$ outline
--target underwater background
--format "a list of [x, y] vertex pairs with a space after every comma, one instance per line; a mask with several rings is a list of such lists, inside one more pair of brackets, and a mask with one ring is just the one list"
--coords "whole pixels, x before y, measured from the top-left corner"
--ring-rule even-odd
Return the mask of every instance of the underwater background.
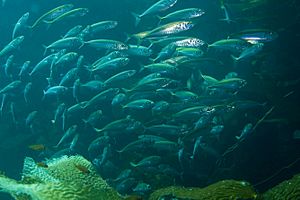
[[[31, 157], [38, 162], [63, 155], [82, 155], [93, 163], [101, 176], [122, 195], [137, 194], [146, 198], [154, 190], [172, 185], [191, 187], [203, 187], [224, 179], [244, 180], [252, 184], [258, 192], [263, 192], [298, 173], [300, 168], [300, 93], [299, 20], [300, 2], [293, 0], [179, 0], [164, 10], [159, 10], [141, 17], [140, 23], [135, 25], [136, 21], [134, 13], [140, 14], [159, 1], [151, 0], [94, 0], [60, 1], [7, 0], [0, 10], [0, 46], [3, 50], [12, 40], [12, 32], [17, 22], [24, 13], [29, 12], [29, 19], [16, 37], [21, 35], [25, 37], [20, 46], [0, 54], [0, 96], [2, 100], [0, 122], [0, 169], [6, 176], [16, 179], [21, 179], [24, 157]], [[67, 31], [77, 25], [87, 26], [105, 20], [117, 21], [117, 27], [105, 29], [82, 38], [83, 46], [69, 48], [73, 42], [63, 47], [52, 47], [44, 54], [44, 47], [62, 38]], [[37, 27], [30, 27], [39, 17], [54, 8], [65, 4], [73, 4], [75, 8], [87, 8], [89, 12], [81, 16], [69, 16], [53, 22], [45, 20]], [[204, 43], [196, 47], [192, 43], [173, 49], [165, 49], [168, 55], [162, 59], [158, 58], [162, 49], [172, 42], [160, 45], [153, 41], [185, 35], [186, 39], [196, 38]], [[76, 52], [76, 59], [69, 58], [61, 64], [55, 60], [48, 63], [49, 69], [43, 69], [35, 74], [29, 72], [45, 57], [60, 51], [65, 47], [70, 52]], [[184, 20], [159, 21], [157, 16], [163, 16], [186, 8], [199, 8], [205, 12], [202, 16]], [[150, 31], [145, 38], [134, 34], [151, 30], [173, 21], [191, 21], [193, 27], [173, 33], [166, 33], [164, 27], [158, 31]], [[267, 41], [258, 40], [253, 43], [239, 38], [246, 30], [256, 33], [263, 30], [265, 35], [271, 32], [277, 36]], [[103, 65], [98, 70], [93, 63], [97, 60], [116, 50], [125, 54], [107, 61], [121, 58], [120, 62]], [[119, 45], [126, 44], [126, 50], [100, 44], [95, 44], [96, 48], [89, 42], [98, 39], [107, 39], [117, 41]], [[63, 77], [72, 69], [77, 67], [80, 71], [65, 85], [60, 83]], [[126, 70], [133, 72], [128, 77], [117, 79], [112, 83], [106, 82], [109, 78]], [[94, 96], [113, 88], [108, 96], [96, 103], [90, 101]], [[30, 61], [30, 69], [24, 76], [19, 74], [25, 61]], [[58, 107], [64, 103], [65, 108], [58, 119], [54, 119]], [[144, 135], [161, 137], [144, 141], [134, 146]], [[165, 83], [155, 86], [146, 83], [158, 78]], [[215, 42], [233, 38], [241, 43], [228, 44], [226, 40], [221, 44]], [[189, 112], [183, 114], [179, 112], [194, 107], [198, 108], [196, 114]], [[82, 102], [75, 114], [67, 109]], [[156, 78], [148, 78], [145, 83], [138, 82], [150, 74], [156, 74]], [[14, 81], [18, 81], [16, 88], [4, 88]], [[91, 119], [91, 114], [101, 109], [100, 116]], [[13, 199], [7, 195], [0, 193], [0, 200]], [[120, 126], [111, 128], [117, 120], [124, 120]], [[80, 55], [84, 56], [80, 69], [77, 60]], [[253, 47], [263, 42], [263, 48], [256, 51]], [[129, 45], [136, 45], [136, 51], [128, 51]], [[54, 77], [50, 77], [53, 66], [57, 66]], [[93, 80], [97, 80], [99, 85], [86, 85]], [[163, 61], [182, 56], [184, 61], [179, 60]], [[118, 177], [125, 170], [130, 170], [125, 177]], [[124, 100], [114, 98], [122, 92]], [[151, 51], [141, 50], [141, 46], [150, 47]], [[59, 85], [65, 87], [52, 90], [48, 89]], [[10, 55], [14, 55], [12, 63], [8, 63]], [[117, 67], [117, 70], [106, 69], [107, 66]], [[222, 21], [227, 12], [230, 19]], [[154, 63], [164, 63], [158, 66], [148, 66]], [[31, 112], [35, 113], [33, 118], [28, 119]], [[228, 84], [223, 80], [230, 80], [233, 84]], [[80, 87], [80, 92], [76, 91], [74, 87]], [[128, 150], [123, 148], [132, 143]], [[96, 141], [100, 136], [104, 141]], [[50, 84], [49, 77], [54, 81]], [[158, 107], [162, 104], [168, 107]]]

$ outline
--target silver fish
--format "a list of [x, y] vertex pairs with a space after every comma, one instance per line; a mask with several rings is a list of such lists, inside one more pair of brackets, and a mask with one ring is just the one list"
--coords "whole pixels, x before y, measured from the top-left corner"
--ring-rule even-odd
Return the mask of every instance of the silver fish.
[[132, 13], [135, 18], [135, 25], [136, 27], [139, 23], [142, 17], [146, 16], [147, 15], [153, 15], [159, 13], [168, 9], [172, 7], [176, 4], [177, 0], [161, 0], [157, 2], [150, 7], [141, 14], [138, 14]]
[[0, 51], [0, 57], [1, 57], [15, 50], [20, 46], [24, 39], [24, 36], [19, 36], [15, 38]]
[[12, 35], [12, 39], [13, 39], [18, 35], [16, 34], [20, 34], [20, 33], [26, 26], [29, 16], [29, 12], [27, 12], [21, 16], [15, 25], [13, 31]]

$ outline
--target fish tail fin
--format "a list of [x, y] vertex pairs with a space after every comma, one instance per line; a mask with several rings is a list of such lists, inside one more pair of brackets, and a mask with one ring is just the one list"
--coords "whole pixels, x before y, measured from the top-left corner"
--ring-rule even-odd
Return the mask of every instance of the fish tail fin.
[[139, 24], [141, 20], [141, 16], [136, 13], [132, 12], [131, 13], [132, 15], [135, 19], [135, 23], [134, 24], [136, 28]]
[[137, 168], [137, 164], [136, 164], [132, 162], [130, 162], [130, 165], [135, 168], [136, 166]]
[[240, 59], [239, 58], [233, 55], [231, 55], [231, 58], [234, 59], [232, 60], [236, 62]]
[[154, 58], [149, 58], [150, 63], [155, 63], [156, 62], [158, 57]]
[[237, 65], [239, 60], [239, 57], [237, 57], [233, 55], [231, 55], [231, 57], [233, 60], [233, 65], [235, 69]]
[[229, 24], [233, 23], [237, 23], [237, 22], [231, 19], [223, 18], [219, 19], [219, 21], [221, 21], [225, 22]]
[[122, 149], [120, 150], [116, 150], [117, 153], [121, 154], [125, 151]]
[[49, 48], [45, 45], [42, 45], [44, 49], [43, 57], [44, 56], [46, 56], [48, 49]]
[[159, 21], [158, 20], [157, 26], [159, 26], [164, 18], [159, 16], [160, 15], [155, 16], [157, 17]]
[[128, 93], [130, 92], [130, 89], [122, 88], [121, 87], [121, 92]]
[[99, 134], [103, 132], [103, 129], [99, 129], [94, 127], [92, 128]]
[[46, 90], [43, 90], [43, 94], [42, 101], [45, 100], [46, 96]]
[[124, 33], [126, 38], [125, 41], [126, 44], [132, 37], [130, 34], [126, 33]]
[[81, 45], [77, 48], [80, 49], [85, 45], [85, 41], [81, 38], [80, 37], [81, 43]]
[[155, 44], [150, 40], [149, 39], [150, 45], [149, 44], [148, 49], [152, 49], [150, 48]]

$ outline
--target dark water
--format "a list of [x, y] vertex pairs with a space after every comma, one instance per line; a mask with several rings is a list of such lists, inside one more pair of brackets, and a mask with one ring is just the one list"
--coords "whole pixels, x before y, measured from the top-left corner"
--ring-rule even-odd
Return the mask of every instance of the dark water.
[[[147, 172], [149, 176], [143, 176], [139, 173], [135, 174], [135, 178], [146, 183], [156, 182], [154, 189], [168, 185], [172, 182], [178, 185], [202, 187], [222, 179], [231, 179], [246, 180], [256, 186], [257, 190], [262, 192], [299, 172], [300, 166], [300, 152], [299, 148], [300, 136], [294, 137], [295, 131], [300, 130], [300, 108], [299, 104], [300, 66], [298, 51], [299, 47], [300, 33], [298, 32], [300, 3], [292, 0], [286, 1], [275, 0], [257, 1], [262, 3], [250, 8], [245, 1], [232, 0], [224, 1], [228, 6], [231, 17], [235, 22], [229, 24], [219, 20], [223, 15], [219, 1], [189, 0], [184, 1], [178, 0], [176, 5], [161, 15], [174, 11], [191, 7], [197, 7], [205, 10], [206, 14], [198, 19], [195, 27], [184, 35], [196, 37], [210, 44], [218, 40], [225, 39], [231, 34], [247, 29], [256, 29], [260, 28], [269, 29], [277, 32], [279, 36], [273, 41], [264, 44], [263, 51], [254, 56], [241, 62], [234, 66], [229, 52], [224, 51], [208, 51], [205, 56], [214, 58], [222, 63], [221, 65], [209, 63], [199, 63], [202, 74], [211, 76], [219, 80], [223, 79], [226, 74], [233, 71], [237, 73], [238, 77], [247, 81], [247, 85], [234, 96], [229, 97], [230, 102], [237, 100], [249, 100], [261, 103], [264, 106], [255, 106], [248, 109], [243, 109], [221, 115], [221, 121], [224, 128], [218, 139], [209, 137], [203, 142], [219, 155], [217, 159], [208, 152], [200, 154], [204, 157], [191, 161], [194, 143], [203, 130], [198, 131], [198, 135], [184, 142], [185, 158], [185, 164], [189, 170], [179, 166], [177, 154], [167, 155], [164, 160], [169, 165], [180, 173], [180, 177], [168, 177], [172, 181], [163, 184], [150, 178], [151, 173]], [[157, 18], [153, 16], [143, 18], [139, 26], [135, 27], [132, 12], [141, 13], [156, 1], [137, 0], [87, 1], [80, 0], [74, 1], [37, 1], [7, 0], [6, 5], [0, 8], [0, 44], [1, 48], [11, 41], [11, 35], [14, 25], [23, 13], [30, 12], [28, 24], [32, 24], [38, 17], [53, 8], [66, 3], [72, 3], [77, 7], [84, 7], [89, 8], [89, 12], [86, 16], [59, 21], [48, 28], [44, 26], [40, 26], [33, 30], [28, 30], [24, 32], [25, 39], [20, 49], [13, 52], [15, 59], [16, 66], [29, 59], [33, 66], [43, 58], [43, 45], [47, 45], [58, 39], [73, 26], [80, 24], [85, 26], [99, 21], [108, 20], [118, 21], [118, 27], [98, 35], [94, 39], [103, 38], [126, 41], [126, 34], [138, 33], [156, 27]], [[29, 105], [24, 102], [22, 92], [11, 95], [0, 119], [0, 170], [10, 177], [20, 179], [23, 161], [25, 156], [33, 157], [37, 162], [50, 157], [59, 150], [51, 149], [59, 140], [63, 133], [50, 123], [58, 103], [55, 98], [48, 100], [42, 100], [43, 91], [47, 88], [47, 81], [42, 77], [31, 81], [37, 86], [33, 96], [33, 103]], [[108, 180], [116, 178], [117, 174], [126, 168], [130, 168], [129, 162], [136, 162], [153, 153], [137, 154], [138, 159], [134, 159], [127, 155], [120, 156], [116, 151], [135, 140], [135, 136], [122, 135], [114, 137], [111, 143], [112, 152], [108, 160], [118, 166], [114, 172], [99, 169], [99, 173]], [[80, 127], [82, 137], [75, 153], [81, 154], [89, 159], [88, 146], [95, 137], [91, 131], [85, 129], [80, 119], [88, 117], [87, 113], [82, 116], [75, 116], [74, 123]], [[264, 121], [259, 124], [253, 133], [239, 144], [235, 149], [227, 154], [228, 149], [236, 144], [235, 136], [239, 135], [244, 126], [248, 123], [256, 124], [273, 106], [274, 108]], [[84, 46], [76, 52], [85, 56], [84, 65], [89, 65], [100, 57], [105, 55], [106, 51], [98, 51]], [[35, 110], [44, 113], [39, 118], [35, 133], [24, 124], [27, 114]], [[122, 110], [115, 111], [105, 104], [104, 112], [107, 117], [102, 122], [106, 124], [123, 116]], [[147, 126], [158, 118], [160, 124], [169, 123], [171, 119], [162, 119], [158, 116], [147, 117], [138, 115], [133, 117]], [[130, 69], [139, 69], [140, 65], [150, 64], [146, 58], [130, 58]], [[30, 150], [28, 146], [33, 144], [42, 144], [51, 150], [43, 152]], [[58, 101], [67, 103], [68, 108], [76, 103], [70, 93]], [[4, 66], [1, 70], [0, 89], [11, 82], [4, 74]], [[16, 122], [13, 121], [9, 104], [14, 101]], [[0, 58], [0, 64], [4, 65], [9, 55]], [[185, 123], [188, 128], [193, 129], [193, 123]], [[4, 194], [0, 199], [10, 199]], [[159, 47], [155, 49], [155, 54], [159, 53]], [[177, 138], [172, 140], [177, 144]], [[30, 79], [23, 83], [29, 83]]]

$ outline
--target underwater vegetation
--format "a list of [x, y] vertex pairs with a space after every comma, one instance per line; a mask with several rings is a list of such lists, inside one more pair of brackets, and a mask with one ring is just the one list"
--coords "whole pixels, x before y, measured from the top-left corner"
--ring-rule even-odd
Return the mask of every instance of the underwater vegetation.
[[5, 192], [10, 193], [15, 199], [20, 200], [89, 200], [93, 199], [98, 200], [103, 200], [107, 199], [116, 200], [121, 199], [117, 192], [113, 189], [99, 176], [90, 162], [81, 156], [64, 156], [57, 159], [49, 160], [43, 163], [37, 163], [30, 157], [25, 158], [23, 172], [21, 181], [17, 181], [1, 176], [0, 179], [0, 187], [4, 193]]
[[[138, 196], [128, 196], [122, 197], [116, 190], [111, 187], [100, 177], [91, 163], [81, 156], [62, 156], [62, 157], [50, 160], [43, 163], [37, 163], [30, 157], [25, 158], [22, 176], [22, 180], [18, 181], [8, 178], [3, 175], [0, 176], [0, 188], [2, 192], [6, 192], [10, 194], [17, 200], [93, 200], [120, 200], [124, 199], [129, 200], [137, 200], [142, 198]], [[300, 175], [295, 175], [292, 179], [287, 180], [272, 188], [263, 194], [258, 194], [252, 185], [244, 181], [226, 180], [220, 181], [203, 188], [185, 188], [178, 186], [173, 186], [157, 190], [150, 195], [147, 199], [152, 200], [173, 199], [206, 200], [256, 200], [254, 199], [267, 200], [298, 199], [300, 192]]]

